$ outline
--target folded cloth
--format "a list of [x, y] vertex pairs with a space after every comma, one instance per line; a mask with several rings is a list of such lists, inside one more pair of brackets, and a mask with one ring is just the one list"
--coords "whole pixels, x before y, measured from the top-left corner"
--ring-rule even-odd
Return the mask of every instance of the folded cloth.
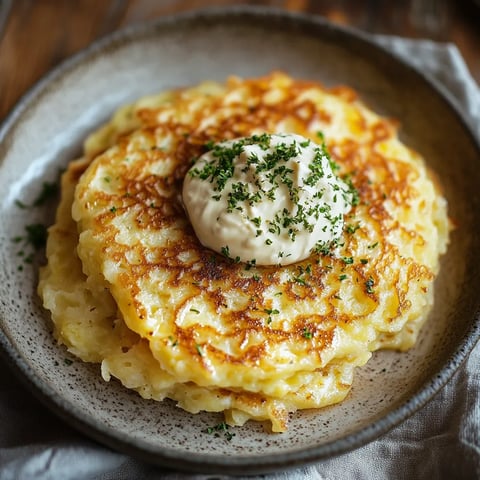
[[[446, 479], [480, 478], [480, 362], [480, 345], [476, 346], [468, 360], [445, 387], [420, 411], [382, 437], [358, 449], [314, 465], [286, 472], [261, 477], [271, 480], [293, 479], [360, 480], [419, 478]], [[0, 480], [78, 480], [111, 480], [134, 479], [190, 480], [208, 478], [208, 476], [168, 472], [148, 465], [122, 454], [114, 452], [93, 442], [63, 423], [30, 396], [0, 360]], [[376, 41], [429, 74], [451, 93], [463, 111], [467, 112], [480, 138], [480, 92], [456, 47], [450, 44], [440, 44], [428, 41], [407, 40], [394, 37], [377, 36]]]

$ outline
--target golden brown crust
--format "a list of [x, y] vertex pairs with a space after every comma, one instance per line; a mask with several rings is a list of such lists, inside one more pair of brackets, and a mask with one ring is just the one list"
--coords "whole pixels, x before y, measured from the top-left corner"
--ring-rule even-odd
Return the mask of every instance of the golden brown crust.
[[[226, 86], [207, 93], [199, 89], [183, 89], [169, 94], [166, 101], [151, 108], [137, 108], [129, 123], [143, 125], [138, 131], [122, 136], [107, 128], [116, 145], [92, 145], [91, 151], [103, 151], [84, 173], [83, 166], [72, 165], [68, 174], [78, 182], [73, 210], [80, 234], [78, 250], [87, 278], [103, 278], [129, 328], [141, 336], [160, 368], [180, 383], [218, 389], [256, 418], [255, 408], [268, 401], [269, 416], [261, 408], [257, 418], [276, 418], [278, 430], [284, 428], [287, 411], [341, 400], [349, 389], [352, 378], [341, 379], [340, 372], [330, 398], [326, 390], [318, 397], [304, 385], [293, 386], [303, 374], [319, 383], [322, 372], [345, 371], [367, 361], [371, 350], [382, 347], [409, 348], [431, 302], [431, 284], [438, 267], [438, 256], [446, 244], [435, 222], [445, 222], [444, 212], [420, 158], [397, 141], [397, 122], [376, 116], [358, 102], [356, 92], [344, 86], [328, 90], [314, 82], [296, 81], [277, 72], [263, 78], [250, 80], [230, 79]], [[318, 141], [317, 131], [325, 131], [327, 145], [334, 161], [340, 165], [340, 175], [350, 177], [359, 195], [359, 202], [347, 216], [344, 240], [332, 254], [314, 253], [305, 261], [282, 267], [238, 263], [201, 246], [192, 229], [181, 202], [182, 181], [193, 160], [208, 150], [206, 144], [263, 132], [292, 132]], [[275, 404], [277, 394], [289, 399]], [[405, 328], [410, 334], [398, 340]], [[166, 393], [178, 400], [178, 393]]]

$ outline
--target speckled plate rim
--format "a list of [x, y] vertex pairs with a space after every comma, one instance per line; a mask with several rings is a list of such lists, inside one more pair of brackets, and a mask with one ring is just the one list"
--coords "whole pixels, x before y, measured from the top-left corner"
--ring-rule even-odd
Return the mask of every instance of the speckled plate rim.
[[[480, 307], [478, 307], [472, 322], [454, 353], [445, 360], [431, 380], [423, 384], [412, 397], [376, 422], [349, 435], [329, 443], [287, 453], [237, 457], [225, 455], [212, 456], [190, 453], [186, 459], [184, 452], [165, 448], [157, 449], [141, 441], [127, 439], [115, 430], [102, 425], [95, 419], [77, 409], [75, 405], [56, 395], [52, 388], [36, 376], [26, 360], [16, 350], [3, 329], [4, 318], [0, 320], [0, 353], [18, 374], [20, 379], [33, 394], [57, 415], [79, 431], [107, 446], [153, 464], [173, 469], [209, 473], [252, 474], [293, 468], [341, 454], [362, 446], [386, 433], [424, 406], [449, 380], [466, 359], [480, 337]], [[0, 127], [0, 142], [3, 142], [28, 110], [43, 100], [42, 96], [51, 84], [59, 81], [63, 76], [99, 55], [107, 54], [110, 48], [151, 35], [169, 25], [201, 21], [219, 22], [227, 16], [249, 17], [265, 21], [272, 17], [289, 25], [319, 31], [324, 35], [354, 40], [362, 47], [374, 50], [387, 61], [393, 62], [417, 76], [419, 81], [423, 82], [453, 111], [459, 123], [471, 138], [480, 154], [480, 142], [449, 91], [437, 81], [405, 62], [398, 56], [377, 44], [367, 35], [350, 28], [333, 25], [321, 17], [289, 12], [269, 7], [239, 6], [222, 8], [210, 8], [164, 17], [158, 20], [128, 27], [107, 36], [63, 62], [34, 85], [20, 100]]]

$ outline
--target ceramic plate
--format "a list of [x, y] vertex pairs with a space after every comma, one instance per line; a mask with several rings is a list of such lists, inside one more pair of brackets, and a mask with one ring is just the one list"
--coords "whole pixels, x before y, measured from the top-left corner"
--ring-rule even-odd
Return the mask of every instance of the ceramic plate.
[[[286, 468], [332, 456], [364, 444], [389, 430], [427, 402], [449, 379], [473, 347], [480, 333], [477, 316], [480, 239], [476, 226], [480, 225], [480, 172], [478, 168], [479, 148], [461, 116], [443, 94], [420, 74], [355, 32], [334, 27], [320, 19], [270, 10], [238, 9], [196, 12], [132, 28], [105, 39], [62, 65], [33, 88], [8, 118], [0, 134], [1, 241], [0, 246], [0, 339], [5, 353], [36, 394], [68, 422], [100, 442], [153, 463], [168, 467], [207, 472], [250, 473]], [[143, 95], [169, 88], [194, 84], [205, 79], [223, 80], [229, 75], [258, 76], [279, 68], [296, 77], [319, 80], [328, 85], [347, 84], [359, 91], [362, 99], [379, 113], [398, 118], [402, 124], [402, 139], [423, 154], [441, 181], [450, 205], [450, 214], [459, 227], [453, 234], [436, 286], [436, 304], [415, 348], [407, 353], [378, 352], [366, 366], [358, 370], [351, 394], [342, 404], [318, 411], [304, 411], [293, 416], [288, 433], [266, 434], [261, 425], [252, 423], [235, 429], [236, 436], [229, 441], [203, 433], [204, 429], [221, 421], [221, 416], [211, 414], [189, 415], [169, 402], [146, 401], [113, 381], [107, 384], [101, 380], [98, 366], [78, 362], [52, 340], [52, 326], [35, 293], [39, 258], [30, 265], [17, 256], [18, 246], [11, 238], [24, 235], [26, 225], [52, 222], [55, 205], [25, 209], [18, 208], [18, 200], [29, 205], [41, 191], [43, 182], [53, 182], [62, 168], [80, 152], [82, 140], [118, 106]]]

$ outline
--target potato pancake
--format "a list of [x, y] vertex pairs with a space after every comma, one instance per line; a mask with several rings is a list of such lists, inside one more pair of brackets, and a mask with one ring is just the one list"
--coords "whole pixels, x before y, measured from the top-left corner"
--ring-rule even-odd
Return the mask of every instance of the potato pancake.
[[[354, 91], [346, 87], [328, 89], [314, 82], [298, 81], [276, 71], [265, 77], [245, 80], [233, 77], [224, 84], [210, 82], [144, 99], [123, 109], [85, 143], [85, 158], [71, 164], [65, 174], [56, 224], [51, 228], [47, 248], [48, 265], [41, 273], [39, 292], [52, 315], [57, 338], [84, 361], [102, 362], [103, 378], [114, 376], [146, 398], [172, 398], [186, 411], [224, 411], [228, 422], [237, 425], [251, 419], [272, 421], [272, 431], [285, 431], [289, 413], [298, 409], [322, 407], [342, 400], [350, 389], [354, 368], [366, 363], [375, 349], [390, 348], [405, 350], [412, 346], [433, 302], [433, 282], [448, 241], [446, 203], [428, 173], [422, 158], [399, 141], [395, 122], [375, 115], [359, 101]], [[184, 208], [181, 193], [184, 178], [193, 161], [208, 151], [212, 144], [253, 135], [292, 133], [320, 143], [320, 131], [341, 178], [353, 186], [357, 200], [345, 219], [342, 240], [313, 252], [307, 259], [288, 265], [261, 265], [239, 262], [204, 247], [196, 236]]]

